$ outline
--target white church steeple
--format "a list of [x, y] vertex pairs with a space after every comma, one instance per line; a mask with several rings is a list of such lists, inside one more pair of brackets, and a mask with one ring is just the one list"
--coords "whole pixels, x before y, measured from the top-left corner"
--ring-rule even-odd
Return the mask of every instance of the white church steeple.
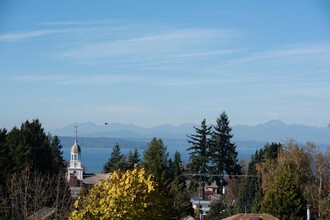
[[77, 179], [78, 180], [82, 181], [83, 179], [83, 170], [81, 162], [81, 149], [79, 145], [78, 146], [77, 131], [77, 126], [75, 126], [75, 140], [73, 145], [71, 149], [70, 165], [68, 168], [68, 180], [75, 176]]

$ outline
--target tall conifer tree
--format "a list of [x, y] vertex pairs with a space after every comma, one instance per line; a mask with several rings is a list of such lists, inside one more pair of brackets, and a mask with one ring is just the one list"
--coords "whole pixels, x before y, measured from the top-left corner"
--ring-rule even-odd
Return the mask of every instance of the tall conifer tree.
[[168, 156], [167, 149], [162, 140], [161, 139], [153, 138], [149, 144], [148, 145], [148, 149], [144, 152], [143, 157], [142, 167], [143, 167], [148, 175], [153, 175], [157, 182], [161, 185], [163, 185], [168, 178]]
[[225, 185], [224, 180], [224, 174], [237, 175], [241, 173], [241, 166], [238, 164], [236, 146], [232, 141], [233, 136], [231, 133], [232, 129], [229, 125], [229, 120], [227, 114], [223, 111], [219, 118], [217, 118], [217, 122], [212, 133], [212, 143], [210, 149], [210, 158], [212, 163], [212, 167], [210, 170], [213, 175], [213, 179], [215, 180], [218, 187], [218, 193], [222, 193], [221, 188]]
[[206, 120], [204, 119], [201, 123], [201, 127], [199, 128], [194, 127], [196, 133], [188, 136], [189, 140], [188, 141], [192, 146], [186, 150], [190, 151], [190, 162], [188, 165], [188, 169], [191, 173], [191, 181], [190, 188], [195, 189], [201, 184], [202, 188], [202, 199], [205, 200], [205, 193], [204, 188], [205, 184], [208, 180], [209, 168], [209, 150], [210, 144], [211, 126], [206, 126]]
[[106, 173], [112, 172], [115, 171], [119, 169], [124, 170], [126, 165], [125, 160], [126, 160], [125, 156], [121, 153], [119, 144], [117, 142], [114, 147], [110, 157], [109, 159], [103, 167], [103, 172]]

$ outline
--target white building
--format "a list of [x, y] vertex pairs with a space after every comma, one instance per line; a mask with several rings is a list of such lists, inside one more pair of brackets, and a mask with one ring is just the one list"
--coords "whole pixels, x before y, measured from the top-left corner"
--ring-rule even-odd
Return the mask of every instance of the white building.
[[82, 181], [83, 179], [83, 168], [81, 162], [81, 149], [79, 145], [78, 146], [77, 136], [76, 136], [74, 144], [71, 149], [71, 153], [70, 162], [68, 169], [68, 175], [67, 177], [69, 182], [74, 176], [74, 178], [76, 177], [78, 181]]

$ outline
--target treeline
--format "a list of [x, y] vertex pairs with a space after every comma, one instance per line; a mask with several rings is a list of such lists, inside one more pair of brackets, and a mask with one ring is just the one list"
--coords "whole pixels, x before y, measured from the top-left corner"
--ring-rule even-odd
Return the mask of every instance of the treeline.
[[252, 157], [245, 172], [247, 176], [241, 183], [237, 206], [237, 212], [260, 212], [269, 213], [281, 219], [305, 219], [306, 215], [307, 205], [311, 207], [311, 211], [312, 219], [330, 219], [330, 147], [326, 153], [321, 152], [311, 143], [307, 143], [307, 146], [303, 147], [299, 146], [296, 142], [290, 140], [283, 144], [271, 144], [256, 152]]
[[224, 177], [227, 175], [236, 176], [241, 174], [242, 167], [238, 164], [236, 146], [231, 140], [233, 136], [231, 133], [231, 129], [227, 115], [224, 111], [217, 120], [216, 127], [207, 126], [205, 120], [201, 121], [201, 128], [194, 127], [196, 132], [188, 137], [188, 142], [192, 145], [188, 149], [190, 156], [190, 161], [185, 167], [182, 161], [180, 153], [176, 152], [173, 159], [169, 159], [166, 147], [161, 139], [153, 138], [149, 144], [140, 162], [139, 154], [137, 149], [127, 155], [123, 155], [118, 144], [115, 145], [108, 162], [103, 166], [103, 172], [107, 173], [119, 170], [123, 172], [133, 169], [135, 164], [144, 169], [147, 175], [152, 175], [162, 196], [167, 203], [164, 207], [172, 207], [168, 210], [168, 217], [174, 216], [179, 217], [187, 215], [194, 215], [189, 196], [198, 189], [202, 188], [202, 199], [205, 200], [205, 185], [214, 181], [218, 187], [218, 193], [222, 194], [222, 189], [227, 183]]
[[71, 211], [72, 203], [69, 188], [65, 177], [66, 171], [66, 166], [63, 160], [60, 141], [58, 137], [45, 133], [38, 119], [31, 122], [25, 121], [19, 128], [15, 127], [9, 132], [5, 129], [0, 129], [0, 219], [26, 219], [33, 213], [46, 206], [56, 208], [55, 217], [59, 219], [64, 218]]
[[170, 216], [183, 216], [191, 213], [188, 195], [192, 195], [202, 188], [201, 199], [206, 197], [204, 193], [206, 184], [216, 183], [219, 201], [212, 203], [208, 219], [217, 219], [238, 213], [250, 212], [271, 214], [281, 219], [302, 219], [306, 217], [307, 205], [310, 205], [312, 218], [319, 219], [330, 219], [330, 150], [325, 153], [317, 151], [317, 147], [310, 143], [305, 146], [300, 146], [295, 142], [290, 140], [284, 143], [274, 143], [268, 144], [254, 154], [248, 164], [243, 161], [237, 161], [236, 145], [232, 141], [233, 136], [227, 114], [224, 112], [217, 118], [215, 126], [208, 126], [204, 119], [199, 127], [195, 127], [195, 133], [188, 136], [188, 141], [191, 146], [187, 149], [190, 155], [189, 163], [184, 166], [181, 160], [180, 153], [176, 152], [173, 161], [169, 159], [165, 146], [161, 139], [152, 139], [143, 155], [141, 161], [137, 149], [127, 155], [121, 154], [119, 145], [115, 146], [108, 161], [104, 166], [104, 172], [112, 172], [116, 170], [132, 170], [135, 164], [144, 169], [146, 173], [154, 176], [160, 190], [168, 202], [167, 207], [172, 207]]
[[294, 141], [268, 144], [254, 154], [248, 163], [237, 160], [236, 144], [232, 142], [233, 135], [227, 114], [223, 111], [217, 119], [215, 126], [208, 126], [204, 119], [199, 127], [195, 127], [195, 132], [187, 137], [190, 146], [187, 150], [190, 155], [189, 164], [183, 164], [180, 153], [176, 152], [173, 159], [168, 157], [167, 148], [161, 139], [153, 138], [141, 156], [137, 148], [125, 155], [120, 152], [120, 147], [117, 143], [103, 169], [103, 173], [110, 173], [110, 177], [80, 196], [74, 209], [66, 179], [66, 165], [63, 160], [60, 141], [57, 137], [46, 134], [38, 120], [24, 122], [19, 128], [15, 127], [9, 132], [5, 129], [0, 129], [0, 219], [24, 219], [45, 206], [56, 208], [55, 219], [66, 219], [70, 215], [70, 219], [89, 219], [102, 216], [108, 219], [143, 219], [147, 217], [154, 219], [167, 219], [174, 216], [180, 218], [187, 215], [194, 215], [190, 201], [190, 195], [199, 195], [198, 191], [202, 188], [201, 197], [206, 198], [204, 191], [206, 185], [214, 182], [217, 186], [218, 200], [212, 203], [208, 219], [219, 219], [240, 212], [269, 213], [281, 219], [304, 219], [306, 215], [306, 207], [310, 204], [312, 219], [330, 219], [330, 149], [324, 153], [318, 151], [316, 146], [309, 142], [306, 146], [300, 146]]

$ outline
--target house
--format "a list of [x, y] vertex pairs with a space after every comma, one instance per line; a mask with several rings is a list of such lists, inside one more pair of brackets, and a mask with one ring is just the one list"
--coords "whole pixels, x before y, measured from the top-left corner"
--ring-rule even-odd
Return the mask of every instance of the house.
[[195, 211], [199, 211], [200, 217], [200, 218], [204, 218], [209, 213], [211, 201], [209, 200], [201, 200], [201, 198], [197, 197], [199, 198], [193, 197], [195, 198], [191, 199], [191, 202], [193, 206], [193, 208]]

